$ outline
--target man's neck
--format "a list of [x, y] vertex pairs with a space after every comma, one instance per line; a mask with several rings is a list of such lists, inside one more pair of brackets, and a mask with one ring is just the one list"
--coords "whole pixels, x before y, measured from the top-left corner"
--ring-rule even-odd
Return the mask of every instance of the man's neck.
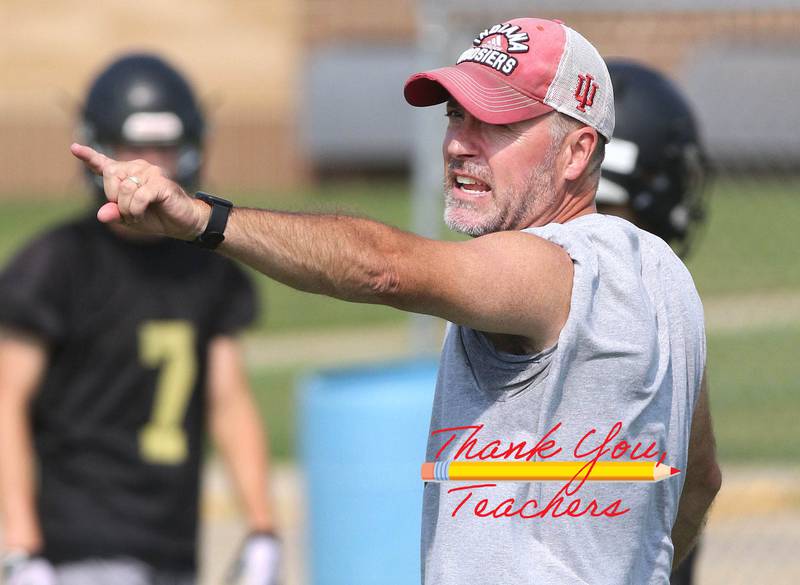
[[580, 195], [574, 195], [568, 194], [563, 198], [560, 206], [554, 211], [544, 216], [532, 223], [529, 227], [541, 226], [551, 223], [557, 223], [562, 224], [580, 217], [597, 212], [594, 200], [594, 190]]

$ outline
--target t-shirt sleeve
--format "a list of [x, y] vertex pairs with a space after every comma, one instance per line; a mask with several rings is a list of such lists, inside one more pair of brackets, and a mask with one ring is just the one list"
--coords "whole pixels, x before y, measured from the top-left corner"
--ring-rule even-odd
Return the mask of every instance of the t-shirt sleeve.
[[531, 233], [549, 241], [563, 248], [570, 257], [573, 264], [573, 280], [569, 315], [560, 335], [560, 340], [574, 338], [582, 327], [591, 322], [595, 316], [594, 308], [599, 280], [599, 272], [597, 256], [587, 235], [580, 230], [568, 225], [551, 223], [545, 226], [522, 230]]
[[68, 315], [67, 310], [70, 291], [70, 264], [67, 258], [69, 243], [60, 230], [48, 233], [36, 239], [17, 253], [0, 273], [0, 325], [24, 331], [41, 337], [49, 342], [58, 342], [66, 334]]
[[252, 279], [247, 275], [243, 269], [233, 262], [225, 259], [222, 271], [223, 276], [221, 280], [221, 301], [218, 305], [218, 313], [215, 320], [212, 334], [217, 335], [233, 335], [253, 324], [258, 316], [259, 310], [257, 295]]

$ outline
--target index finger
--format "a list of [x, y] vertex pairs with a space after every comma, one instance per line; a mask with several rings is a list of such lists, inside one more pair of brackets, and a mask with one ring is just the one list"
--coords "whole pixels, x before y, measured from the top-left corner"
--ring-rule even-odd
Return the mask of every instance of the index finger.
[[82, 145], [74, 142], [70, 147], [71, 153], [77, 158], [84, 162], [88, 169], [97, 174], [102, 176], [105, 167], [116, 161], [100, 153], [88, 146]]

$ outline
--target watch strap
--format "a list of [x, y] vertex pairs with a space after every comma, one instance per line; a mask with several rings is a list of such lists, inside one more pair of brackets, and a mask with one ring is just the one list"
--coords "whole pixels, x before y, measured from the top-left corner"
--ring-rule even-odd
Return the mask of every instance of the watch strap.
[[206, 249], [215, 249], [224, 239], [224, 233], [233, 204], [229, 201], [204, 192], [197, 192], [195, 198], [205, 202], [212, 207], [208, 223], [203, 233], [190, 243]]

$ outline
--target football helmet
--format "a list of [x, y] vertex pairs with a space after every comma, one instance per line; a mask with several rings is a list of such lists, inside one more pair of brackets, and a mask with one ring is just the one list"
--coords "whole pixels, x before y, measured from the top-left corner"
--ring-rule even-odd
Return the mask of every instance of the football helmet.
[[706, 197], [711, 169], [703, 149], [694, 115], [689, 104], [676, 86], [662, 74], [644, 65], [629, 60], [608, 60], [607, 64], [614, 88], [616, 125], [613, 137], [607, 145], [596, 199], [599, 209], [604, 205], [625, 205], [632, 211], [636, 224], [669, 242], [680, 256], [688, 254], [693, 238], [706, 216]]
[[172, 178], [188, 189], [196, 188], [202, 163], [202, 150], [205, 127], [204, 117], [189, 83], [177, 70], [158, 56], [137, 53], [122, 56], [101, 71], [91, 84], [82, 113], [80, 129], [81, 139], [100, 152], [113, 156], [115, 147], [124, 145], [138, 147], [153, 146], [178, 148], [177, 175]]

